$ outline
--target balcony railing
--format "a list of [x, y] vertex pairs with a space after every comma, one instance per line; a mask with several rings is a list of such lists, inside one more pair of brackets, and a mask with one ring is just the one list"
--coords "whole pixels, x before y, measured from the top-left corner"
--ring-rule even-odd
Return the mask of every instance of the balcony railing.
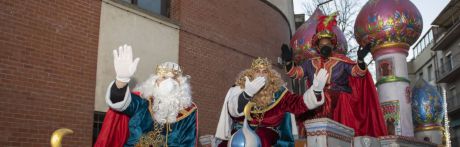
[[460, 69], [460, 53], [458, 53], [454, 55], [449, 59], [450, 58], [444, 58], [445, 62], [444, 63], [440, 63], [439, 69], [437, 69], [438, 75], [438, 79], [441, 80], [437, 82], [447, 81], [446, 80], [445, 78], [448, 77], [456, 78], [457, 75], [451, 75], [454, 74]]
[[413, 55], [413, 59], [417, 58], [418, 55], [424, 50], [432, 43], [433, 43], [433, 31], [431, 27], [424, 35], [415, 45], [412, 49]]
[[451, 23], [447, 25], [442, 26], [442, 28], [438, 27], [432, 27], [431, 29], [433, 30], [434, 42], [433, 50], [444, 50], [448, 47], [445, 46], [451, 44], [449, 43], [444, 43], [447, 42], [451, 42], [455, 40], [458, 36], [459, 35], [457, 35], [460, 30], [460, 16], [455, 15], [450, 17], [451, 19]]

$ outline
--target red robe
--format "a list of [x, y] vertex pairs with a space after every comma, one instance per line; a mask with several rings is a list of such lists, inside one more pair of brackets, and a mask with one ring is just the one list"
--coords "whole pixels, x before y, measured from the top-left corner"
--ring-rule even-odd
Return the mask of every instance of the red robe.
[[[348, 76], [348, 85], [351, 89], [351, 93], [341, 91], [339, 92], [330, 92], [330, 90], [325, 87], [325, 95], [326, 99], [324, 105], [316, 109], [313, 115], [311, 111], [298, 116], [299, 123], [300, 123], [307, 119], [314, 117], [328, 117], [355, 130], [355, 136], [362, 136], [366, 135], [375, 137], [387, 135], [387, 130], [382, 111], [379, 102], [378, 94], [377, 92], [371, 76], [369, 72], [360, 70], [356, 63], [345, 56], [340, 54], [333, 54], [333, 57], [328, 58], [332, 61], [321, 65], [319, 57], [312, 59], [311, 63], [313, 66], [302, 66], [293, 67], [288, 73], [289, 76], [299, 78], [307, 76], [304, 68], [309, 68], [306, 70], [317, 70], [315, 71], [307, 71], [315, 73], [321, 68], [325, 68], [329, 73], [329, 75], [340, 76], [340, 74], [335, 73], [331, 73], [336, 65], [347, 64], [352, 67], [350, 76]], [[327, 85], [326, 86], [335, 84], [335, 78], [330, 77]], [[304, 126], [299, 124], [299, 128]], [[310, 77], [313, 73], [309, 73]]]
[[128, 127], [130, 118], [126, 115], [116, 111], [109, 109], [106, 114], [104, 119], [103, 124], [96, 142], [95, 141], [94, 147], [123, 147], [129, 136], [129, 129]]

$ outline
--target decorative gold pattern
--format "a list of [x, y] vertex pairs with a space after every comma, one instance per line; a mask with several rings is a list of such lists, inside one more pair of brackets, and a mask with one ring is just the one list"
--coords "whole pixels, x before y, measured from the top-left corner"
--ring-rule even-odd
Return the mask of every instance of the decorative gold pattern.
[[321, 40], [319, 39], [326, 38], [332, 38], [336, 35], [334, 33], [328, 30], [323, 30], [325, 31], [322, 31], [316, 34], [318, 39]]
[[192, 102], [191, 108], [192, 107], [190, 110], [183, 109], [181, 110], [180, 111], [181, 116], [176, 119], [176, 123], [177, 122], [187, 117], [192, 113], [197, 110], [196, 104]]
[[404, 82], [409, 83], [411, 82], [407, 79], [402, 77], [398, 77], [393, 75], [389, 76], [382, 77], [381, 80], [380, 78], [376, 84], [376, 86], [378, 86], [385, 83], [396, 82]]
[[[329, 58], [329, 60], [327, 60], [324, 64], [323, 62], [323, 66], [321, 66], [322, 62], [320, 58], [314, 58], [316, 59], [312, 60], [313, 67], [315, 68], [315, 74], [317, 74], [321, 68], [323, 68], [327, 70], [327, 73], [333, 73], [332, 72], [333, 67], [338, 64], [340, 60], [336, 60], [335, 58]], [[330, 84], [331, 82], [332, 77], [331, 74], [329, 74], [327, 78], [327, 83]]]
[[[171, 124], [167, 122], [164, 124], [157, 123], [153, 121], [153, 127], [152, 131], [150, 131], [146, 134], [142, 135], [138, 142], [135, 146], [138, 147], [146, 147], [155, 146], [153, 147], [167, 146], [169, 132], [173, 131], [172, 130], [170, 124], [171, 126]], [[178, 121], [190, 115], [196, 108], [194, 103], [192, 103], [192, 109], [188, 111], [186, 110], [182, 110], [179, 112], [183, 115], [177, 119], [175, 120]], [[153, 100], [153, 96], [148, 99], [149, 104], [148, 109], [152, 119], [153, 120], [154, 120], [154, 113], [152, 108]], [[166, 135], [161, 134], [165, 127], [166, 125]]]
[[[265, 107], [261, 107], [257, 106], [255, 102], [248, 102], [245, 106], [243, 112], [248, 121], [252, 121], [254, 118], [251, 116], [254, 115], [256, 120], [258, 120], [259, 124], [259, 126], [264, 117], [265, 112], [269, 111], [270, 110], [276, 106], [279, 103], [286, 93], [288, 91], [287, 88], [284, 88], [284, 90], [282, 94], [280, 96], [274, 103], [270, 105]], [[275, 94], [273, 94], [273, 99], [275, 96]]]
[[152, 146], [156, 147], [167, 146], [167, 142], [164, 142], [164, 140], [168, 137], [161, 134], [162, 130], [163, 131], [165, 124], [164, 125], [157, 123], [154, 122], [154, 127], [151, 131], [146, 134], [142, 135], [137, 144], [136, 143], [136, 147], [148, 147]]
[[290, 77], [295, 79], [299, 79], [303, 77], [304, 75], [304, 74], [303, 70], [301, 66], [293, 66], [287, 74]]
[[269, 58], [261, 58], [259, 57], [253, 61], [251, 67], [253, 70], [264, 69], [269, 69], [271, 68], [271, 64], [269, 60], [267, 59]]
[[172, 65], [173, 67], [168, 67], [165, 65], [158, 65], [156, 69], [156, 75], [161, 76], [159, 77], [167, 76], [174, 77], [179, 75], [182, 74], [182, 71], [180, 67], [174, 67], [175, 66], [177, 65]]
[[[286, 89], [285, 87], [283, 92], [276, 101], [272, 104], [262, 109], [256, 110], [252, 110], [251, 112], [252, 114], [257, 113], [265, 113], [265, 112], [270, 110], [276, 106], [281, 100], [288, 91], [287, 88]], [[273, 97], [275, 97], [275, 93], [274, 92]]]
[[421, 131], [426, 131], [435, 130], [439, 130], [443, 132], [444, 130], [445, 129], [441, 126], [429, 126], [425, 127], [420, 127], [415, 129], [416, 132]]
[[253, 102], [248, 102], [245, 106], [243, 111], [245, 116], [246, 117], [248, 121], [252, 121], [253, 119], [251, 116], [251, 111], [252, 107], [256, 104]]
[[309, 132], [307, 132], [307, 136], [319, 136], [323, 135], [333, 137], [340, 140], [344, 141], [349, 142], [351, 143], [352, 139], [352, 137], [349, 137], [337, 134], [333, 132], [322, 130], [321, 131]]
[[352, 71], [352, 76], [357, 77], [361, 77], [365, 75], [366, 74], [367, 68], [363, 70], [360, 68], [358, 64], [357, 64], [353, 66]]
[[390, 48], [400, 48], [407, 49], [407, 51], [410, 47], [410, 45], [406, 43], [396, 42], [386, 42], [384, 43], [376, 46], [371, 49], [372, 54], [373, 54], [380, 50]]
[[378, 138], [379, 141], [388, 140], [402, 141], [406, 141], [416, 143], [428, 145], [432, 146], [436, 146], [436, 144], [429, 142], [419, 140], [413, 137], [402, 136], [396, 135], [390, 135], [388, 136], [382, 136]]

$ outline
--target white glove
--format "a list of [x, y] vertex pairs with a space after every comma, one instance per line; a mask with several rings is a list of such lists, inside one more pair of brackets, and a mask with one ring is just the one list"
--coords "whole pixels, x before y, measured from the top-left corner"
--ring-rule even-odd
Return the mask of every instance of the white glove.
[[324, 88], [328, 78], [328, 74], [326, 70], [323, 68], [321, 69], [320, 69], [318, 73], [314, 75], [313, 85], [312, 86], [313, 90], [318, 92], [322, 92]]
[[306, 93], [305, 91], [303, 98], [304, 96], [304, 101], [308, 109], [311, 110], [316, 108], [324, 104], [325, 100], [323, 92], [321, 95], [321, 100], [319, 101], [317, 101], [316, 95], [311, 91], [307, 91]]
[[266, 79], [263, 77], [258, 77], [256, 78], [252, 81], [250, 81], [248, 77], [245, 77], [246, 81], [245, 82], [245, 86], [244, 90], [246, 93], [247, 94], [252, 97], [253, 96], [262, 88], [265, 84]]
[[130, 80], [131, 76], [135, 73], [137, 66], [138, 62], [141, 59], [137, 58], [133, 61], [132, 49], [130, 45], [124, 44], [124, 45], [119, 47], [117, 53], [117, 50], [113, 50], [114, 61], [114, 65], [116, 74], [116, 78], [118, 81], [128, 83]]

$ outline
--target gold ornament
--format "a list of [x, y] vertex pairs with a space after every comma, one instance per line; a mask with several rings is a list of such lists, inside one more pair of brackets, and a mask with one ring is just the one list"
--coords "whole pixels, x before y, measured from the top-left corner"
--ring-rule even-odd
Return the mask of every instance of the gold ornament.
[[73, 134], [73, 131], [69, 129], [65, 128], [60, 128], [62, 129], [59, 129], [53, 132], [51, 139], [51, 146], [54, 147], [60, 147], [62, 146], [61, 141], [62, 143], [62, 139], [65, 135], [69, 134]]
[[255, 70], [262, 69], [267, 69], [271, 68], [271, 64], [269, 60], [267, 59], [269, 58], [262, 58], [258, 57], [257, 59], [253, 60], [251, 67], [251, 69]]
[[161, 77], [175, 77], [182, 74], [182, 72], [181, 67], [177, 64], [169, 62], [168, 62], [161, 64], [156, 67], [156, 75], [160, 76]]

